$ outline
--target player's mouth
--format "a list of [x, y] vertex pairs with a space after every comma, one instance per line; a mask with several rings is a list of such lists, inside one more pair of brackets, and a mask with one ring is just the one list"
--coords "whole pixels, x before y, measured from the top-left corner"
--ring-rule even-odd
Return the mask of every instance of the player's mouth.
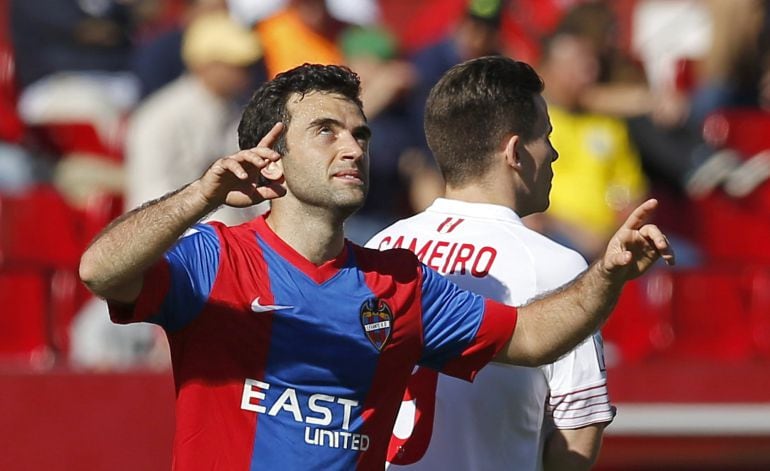
[[332, 174], [335, 179], [342, 180], [351, 183], [360, 185], [364, 183], [362, 177], [361, 172], [355, 169], [345, 169]]

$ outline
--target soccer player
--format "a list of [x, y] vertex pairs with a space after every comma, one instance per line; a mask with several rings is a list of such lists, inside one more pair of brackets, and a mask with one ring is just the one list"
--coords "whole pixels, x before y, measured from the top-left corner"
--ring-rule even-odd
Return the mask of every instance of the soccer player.
[[[469, 380], [491, 359], [533, 366], [555, 360], [599, 327], [609, 314], [626, 280], [638, 276], [661, 257], [673, 263], [673, 254], [665, 237], [655, 225], [643, 224], [656, 205], [650, 201], [637, 208], [612, 239], [603, 257], [574, 282], [559, 292], [517, 309], [462, 290], [421, 263], [407, 249], [384, 252], [359, 247], [344, 240], [343, 221], [364, 203], [369, 180], [368, 129], [359, 97], [360, 87], [357, 76], [344, 67], [307, 64], [278, 75], [258, 89], [245, 109], [239, 129], [240, 152], [216, 161], [197, 181], [122, 216], [102, 232], [82, 256], [79, 275], [92, 291], [108, 300], [115, 322], [156, 322], [168, 332], [177, 397], [174, 467], [181, 470], [312, 469], [337, 470], [381, 470], [404, 389], [414, 366], [420, 364]], [[197, 221], [222, 204], [241, 207], [272, 199], [271, 213], [240, 226], [226, 227], [217, 223], [195, 225]]]
[[[390, 226], [372, 238], [366, 246], [382, 249], [410, 248], [423, 263], [465, 288], [509, 305], [520, 305], [571, 280], [587, 267], [582, 256], [525, 227], [520, 218], [548, 208], [553, 163], [559, 157], [549, 139], [552, 128], [543, 96], [543, 81], [529, 65], [502, 57], [484, 57], [455, 66], [443, 76], [431, 92], [426, 104], [425, 133], [446, 182], [445, 198], [438, 199], [426, 211]], [[598, 333], [555, 362], [535, 369], [492, 363], [480, 371], [472, 384], [422, 368], [415, 372], [408, 387], [389, 450], [390, 469], [429, 470], [513, 470], [520, 471], [589, 469], [597, 457], [604, 427], [615, 416], [607, 395], [601, 338]]]

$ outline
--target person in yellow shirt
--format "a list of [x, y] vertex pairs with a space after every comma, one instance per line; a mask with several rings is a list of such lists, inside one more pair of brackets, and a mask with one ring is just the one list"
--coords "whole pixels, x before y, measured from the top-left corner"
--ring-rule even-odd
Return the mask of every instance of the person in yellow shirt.
[[560, 31], [547, 41], [540, 70], [546, 84], [545, 95], [549, 105], [553, 130], [551, 140], [563, 156], [554, 167], [554, 175], [550, 209], [537, 224], [542, 225], [541, 229], [554, 238], [576, 249], [589, 259], [593, 259], [611, 235], [612, 230], [647, 193], [647, 181], [643, 172], [640, 158], [629, 136], [626, 123], [618, 118], [583, 111], [579, 105], [580, 95], [597, 80], [599, 67], [598, 58], [589, 41], [573, 33]]

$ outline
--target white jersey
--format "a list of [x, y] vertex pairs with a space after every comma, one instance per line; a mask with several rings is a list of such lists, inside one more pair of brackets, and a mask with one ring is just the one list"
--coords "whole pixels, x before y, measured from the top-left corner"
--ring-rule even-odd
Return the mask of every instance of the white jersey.
[[[596, 334], [554, 363], [538, 368], [518, 367], [494, 363], [482, 369], [472, 384], [427, 370], [416, 370], [401, 406], [388, 453], [389, 469], [431, 470], [542, 470], [543, 445], [547, 426], [573, 430], [590, 424], [612, 421], [615, 412], [609, 401], [600, 335]], [[460, 286], [509, 305], [518, 306], [571, 280], [586, 268], [586, 262], [580, 255], [527, 228], [511, 209], [497, 205], [471, 203], [439, 198], [424, 212], [394, 224], [371, 239], [367, 246], [383, 250], [396, 247], [409, 248], [428, 266], [447, 276]]]

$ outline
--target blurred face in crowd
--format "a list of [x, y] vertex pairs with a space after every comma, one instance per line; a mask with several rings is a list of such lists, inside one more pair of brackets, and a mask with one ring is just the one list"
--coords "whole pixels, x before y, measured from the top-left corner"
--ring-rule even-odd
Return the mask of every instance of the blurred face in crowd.
[[550, 96], [554, 96], [560, 105], [568, 107], [575, 105], [583, 92], [589, 87], [595, 84], [598, 79], [600, 66], [597, 54], [590, 40], [576, 36], [563, 34], [555, 38], [549, 49], [545, 64], [549, 72], [547, 79], [548, 86], [547, 91]]
[[217, 95], [226, 98], [234, 98], [244, 93], [250, 84], [250, 68], [245, 66], [238, 65], [234, 65], [219, 61], [215, 61], [200, 65], [196, 67], [196, 73], [211, 91]]
[[471, 18], [466, 18], [461, 24], [458, 30], [456, 37], [457, 44], [462, 61], [483, 56], [498, 54], [500, 48], [500, 40], [499, 29], [485, 22]]
[[369, 158], [368, 151], [370, 132], [361, 109], [353, 102], [339, 94], [318, 92], [312, 92], [302, 96], [295, 94], [289, 97], [286, 108], [291, 116], [286, 133], [287, 152], [281, 161], [288, 191], [286, 197], [295, 199], [306, 207], [330, 210], [344, 219], [363, 205], [368, 190], [369, 176]]

